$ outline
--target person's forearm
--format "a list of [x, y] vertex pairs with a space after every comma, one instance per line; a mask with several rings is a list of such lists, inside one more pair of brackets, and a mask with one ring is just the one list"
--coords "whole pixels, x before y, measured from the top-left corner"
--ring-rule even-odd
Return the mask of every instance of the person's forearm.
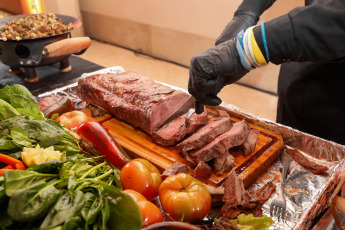
[[[345, 0], [335, 0], [327, 1], [327, 4], [320, 0], [315, 0], [313, 4], [309, 6], [296, 8], [287, 14], [267, 22], [264, 25], [267, 48], [271, 62], [278, 64], [288, 61], [333, 61], [345, 59]], [[254, 35], [261, 50], [265, 53], [264, 43], [262, 37], [262, 30], [261, 26], [254, 27]]]

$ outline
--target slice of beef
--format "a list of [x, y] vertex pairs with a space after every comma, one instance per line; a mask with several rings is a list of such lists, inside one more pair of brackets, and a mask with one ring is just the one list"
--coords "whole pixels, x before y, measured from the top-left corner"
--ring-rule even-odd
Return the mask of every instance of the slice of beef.
[[45, 97], [37, 104], [41, 112], [43, 112], [44, 116], [47, 118], [51, 118], [52, 115], [56, 113], [60, 114], [60, 115], [66, 112], [72, 111], [73, 109], [72, 103], [69, 97], [65, 96], [57, 95], [51, 95], [46, 97]]
[[224, 186], [224, 195], [222, 199], [226, 206], [234, 206], [241, 205], [246, 202], [249, 201], [249, 197], [247, 192], [244, 188], [243, 182], [242, 179], [237, 176], [235, 172], [235, 169], [232, 169], [229, 173], [225, 181]]
[[243, 119], [242, 121], [235, 123], [231, 129], [223, 134], [214, 139], [213, 141], [202, 148], [191, 153], [190, 154], [197, 162], [204, 161], [206, 162], [212, 160], [212, 159], [221, 155], [228, 151], [229, 148], [241, 145], [246, 139], [250, 129], [249, 125]]
[[250, 189], [249, 192], [250, 202], [253, 203], [265, 203], [270, 197], [275, 190], [276, 189], [276, 185], [271, 181], [270, 181], [266, 183], [266, 184], [259, 188], [255, 189]]
[[230, 116], [227, 111], [223, 110], [217, 110], [217, 115], [220, 117], [230, 117]]
[[226, 152], [220, 156], [214, 159], [214, 169], [217, 175], [221, 175], [225, 172], [230, 170], [236, 166], [235, 161], [235, 159], [228, 151]]
[[211, 119], [207, 124], [198, 130], [192, 135], [187, 138], [176, 146], [179, 150], [180, 152], [184, 154], [190, 151], [204, 147], [206, 145], [212, 141], [218, 136], [228, 131], [232, 128], [232, 124], [233, 124], [229, 117], [218, 117]]
[[167, 168], [161, 175], [162, 178], [165, 178], [169, 176], [178, 174], [179, 173], [184, 173], [189, 174], [189, 170], [190, 170], [188, 166], [184, 164], [178, 163], [174, 163], [174, 164]]
[[252, 153], [255, 150], [258, 138], [258, 133], [255, 131], [251, 129], [246, 139], [241, 146], [242, 150], [244, 155], [248, 155]]
[[189, 96], [188, 94], [178, 90], [173, 89], [156, 82], [152, 79], [139, 73], [131, 72], [118, 73], [96, 74], [79, 80], [77, 88], [81, 98], [88, 103], [98, 106], [111, 113], [117, 118], [125, 121], [131, 125], [140, 128], [149, 134], [151, 134], [161, 122], [168, 116], [170, 111], [176, 110]]
[[207, 114], [206, 110], [201, 114], [197, 115], [199, 114], [194, 113], [188, 120], [189, 124], [187, 128], [185, 123], [187, 114], [184, 115], [170, 122], [155, 132], [153, 132], [151, 136], [152, 136], [154, 142], [160, 144], [164, 146], [170, 146], [174, 145], [183, 139], [186, 135], [191, 133], [193, 132], [200, 127], [207, 123], [208, 117], [207, 119]]
[[322, 159], [318, 159], [313, 157], [305, 152], [293, 147], [287, 146], [286, 144], [285, 149], [289, 155], [291, 155], [294, 160], [301, 165], [305, 167], [315, 174], [318, 174], [327, 171], [332, 165], [332, 163]]
[[194, 177], [198, 178], [207, 179], [211, 177], [212, 171], [211, 167], [207, 164], [204, 162], [199, 162], [195, 169], [194, 170]]

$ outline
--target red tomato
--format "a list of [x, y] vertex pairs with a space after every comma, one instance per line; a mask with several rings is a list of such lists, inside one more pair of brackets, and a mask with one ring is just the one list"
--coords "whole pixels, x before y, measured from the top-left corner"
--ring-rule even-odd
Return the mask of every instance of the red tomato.
[[211, 207], [211, 198], [210, 194], [201, 181], [198, 180], [188, 174], [183, 173], [179, 173], [179, 174], [167, 177], [161, 184], [159, 188], [159, 198], [162, 205], [163, 210], [172, 218], [177, 221], [194, 222], [198, 220], [202, 220], [209, 212]]
[[146, 160], [141, 158], [137, 158], [128, 162], [121, 170], [120, 175], [120, 179], [124, 190], [129, 189], [134, 190], [145, 196], [147, 200], [152, 201], [158, 194], [158, 189], [161, 183], [160, 173], [156, 167], [153, 164]]
[[137, 203], [142, 215], [143, 223], [142, 227], [145, 227], [149, 225], [163, 221], [163, 217], [158, 207], [156, 206], [151, 202], [147, 200], [144, 196], [137, 192], [133, 190], [125, 190], [122, 192], [124, 192], [131, 196], [136, 202]]
[[81, 125], [86, 122], [90, 120], [88, 116], [84, 113], [80, 111], [76, 110], [70, 112], [64, 113], [57, 118], [56, 119], [60, 124], [64, 124], [65, 125], [67, 129], [71, 130], [76, 129]]

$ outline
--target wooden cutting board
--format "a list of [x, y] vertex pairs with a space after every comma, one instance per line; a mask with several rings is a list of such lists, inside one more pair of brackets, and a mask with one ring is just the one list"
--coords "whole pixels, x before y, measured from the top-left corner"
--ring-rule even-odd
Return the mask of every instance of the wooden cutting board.
[[[176, 147], [166, 147], [153, 143], [151, 138], [145, 133], [125, 123], [114, 118], [102, 122], [102, 124], [115, 138], [121, 146], [123, 146], [130, 156], [134, 158], [140, 157], [148, 160], [154, 164], [162, 171], [169, 167], [175, 163], [182, 163], [187, 164], [186, 160], [180, 155]], [[245, 156], [240, 150], [236, 150], [236, 148], [230, 150], [230, 153], [234, 156], [236, 164], [236, 172], [243, 181], [246, 188], [278, 157], [283, 147], [283, 141], [281, 135], [251, 122], [247, 121], [251, 128], [256, 130], [258, 133], [258, 139], [255, 151], [249, 155]], [[207, 180], [203, 180], [212, 194], [223, 194], [223, 189], [222, 185], [227, 175], [226, 173], [219, 176], [212, 172], [212, 176]], [[235, 123], [241, 120], [235, 117], [232, 114], [231, 118]], [[194, 175], [194, 173], [192, 169], [189, 174]]]

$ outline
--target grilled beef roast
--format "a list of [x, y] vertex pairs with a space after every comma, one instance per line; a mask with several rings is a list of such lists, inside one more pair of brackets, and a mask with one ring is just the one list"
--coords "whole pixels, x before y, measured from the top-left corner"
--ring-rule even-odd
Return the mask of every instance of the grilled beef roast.
[[223, 134], [214, 139], [213, 141], [202, 148], [195, 151], [189, 154], [198, 162], [203, 161], [206, 162], [212, 160], [212, 159], [221, 155], [228, 151], [229, 148], [241, 145], [247, 137], [250, 130], [249, 125], [243, 119], [242, 121], [235, 123], [231, 129]]
[[127, 122], [133, 126], [140, 128], [149, 134], [151, 134], [161, 122], [169, 115], [169, 111], [175, 110], [190, 96], [186, 93], [173, 89], [156, 82], [152, 79], [139, 73], [131, 72], [125, 72], [116, 74], [112, 73], [104, 74], [96, 74], [79, 80], [77, 88], [82, 100], [101, 107], [118, 118]]
[[152, 136], [154, 142], [160, 144], [164, 146], [170, 146], [174, 145], [180, 141], [188, 134], [192, 133], [200, 127], [207, 123], [208, 118], [207, 117], [207, 113], [206, 108], [203, 113], [199, 115], [195, 113], [187, 120], [188, 124], [185, 124], [187, 114], [184, 115], [170, 122], [159, 129], [155, 132], [153, 132], [151, 136]]
[[204, 147], [206, 145], [211, 142], [218, 136], [230, 130], [233, 124], [229, 117], [216, 117], [212, 119], [205, 125], [196, 132], [177, 145], [178, 150], [184, 154], [185, 154], [190, 151]]

